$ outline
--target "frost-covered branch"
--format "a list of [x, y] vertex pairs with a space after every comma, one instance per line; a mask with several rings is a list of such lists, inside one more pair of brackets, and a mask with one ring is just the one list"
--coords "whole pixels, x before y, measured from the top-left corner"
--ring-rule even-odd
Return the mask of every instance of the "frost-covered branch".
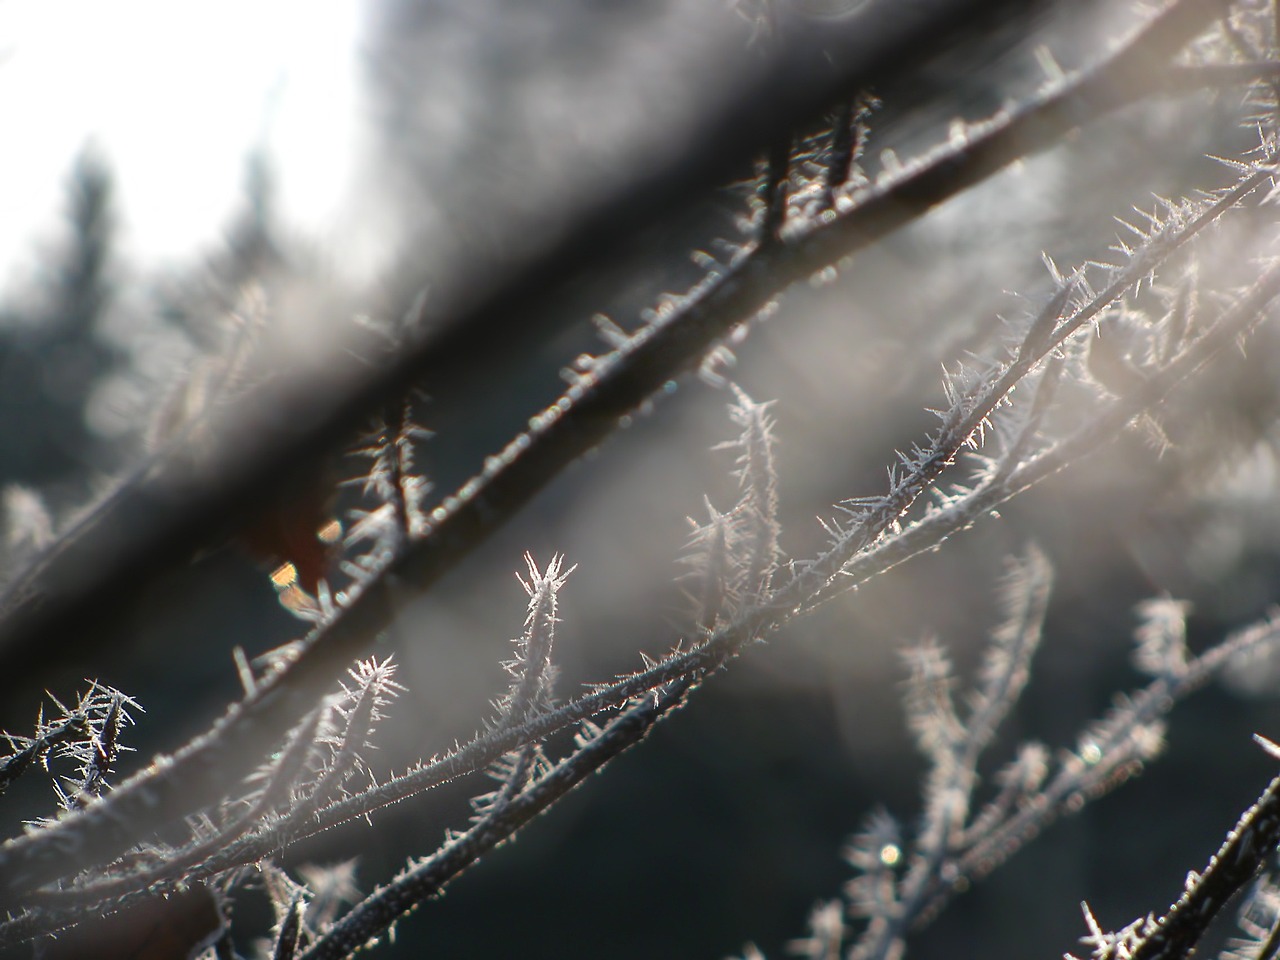
[[399, 918], [419, 904], [438, 895], [445, 885], [489, 850], [513, 836], [524, 825], [618, 755], [644, 738], [653, 725], [682, 703], [691, 681], [686, 677], [656, 695], [636, 703], [602, 728], [583, 739], [573, 753], [486, 815], [466, 832], [449, 840], [437, 854], [410, 865], [402, 875], [358, 905], [304, 955], [301, 960], [340, 960], [380, 935]]
[[[1253, 879], [1280, 843], [1280, 777], [1274, 778], [1258, 799], [1240, 818], [1202, 872], [1193, 871], [1187, 876], [1183, 894], [1162, 917], [1141, 919], [1114, 933], [1103, 931], [1085, 905], [1085, 915], [1091, 933], [1080, 941], [1090, 948], [1093, 960], [1177, 960], [1191, 956], [1210, 925], [1238, 892]], [[1280, 757], [1272, 744], [1269, 752]], [[1258, 958], [1268, 955], [1260, 951]]]

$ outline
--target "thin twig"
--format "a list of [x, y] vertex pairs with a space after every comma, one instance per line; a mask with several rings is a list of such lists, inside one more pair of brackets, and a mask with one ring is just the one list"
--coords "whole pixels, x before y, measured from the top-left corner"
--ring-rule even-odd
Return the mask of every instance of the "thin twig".
[[413, 866], [402, 876], [350, 911], [331, 931], [302, 956], [302, 960], [341, 960], [385, 931], [397, 919], [421, 903], [438, 895], [445, 885], [478, 860], [480, 856], [511, 837], [529, 821], [615, 757], [643, 739], [655, 723], [681, 704], [694, 678], [685, 677], [655, 697], [646, 698], [614, 719], [597, 735], [544, 776], [486, 816], [465, 833], [444, 845], [436, 854]]

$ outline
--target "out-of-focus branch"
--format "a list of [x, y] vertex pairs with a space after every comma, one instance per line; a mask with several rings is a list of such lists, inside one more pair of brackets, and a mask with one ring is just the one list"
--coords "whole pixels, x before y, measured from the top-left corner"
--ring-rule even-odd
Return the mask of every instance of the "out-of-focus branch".
[[[593, 268], [628, 239], [704, 189], [724, 180], [733, 168], [798, 121], [822, 109], [842, 91], [893, 82], [910, 75], [935, 54], [972, 39], [993, 23], [1014, 30], [1057, 0], [929, 0], [908, 4], [877, 0], [816, 36], [781, 44], [769, 64], [726, 101], [710, 106], [685, 143], [655, 158], [619, 159], [608, 187], [519, 264], [477, 262], [431, 332], [373, 368], [335, 351], [300, 359], [283, 384], [256, 394], [243, 410], [232, 410], [211, 461], [218, 467], [192, 483], [181, 467], [192, 459], [181, 443], [127, 479], [7, 591], [0, 615], [0, 676], [35, 685], [56, 635], [59, 660], [91, 645], [104, 626], [130, 610], [153, 574], [184, 561], [198, 549], [272, 503], [374, 412], [415, 384], [425, 384], [437, 397], [482, 379], [486, 371], [553, 335], [547, 325], [569, 322], [542, 310], [570, 280]], [[561, 222], [562, 197], [545, 197], [548, 224]], [[377, 357], [375, 344], [354, 344], [351, 354]]]

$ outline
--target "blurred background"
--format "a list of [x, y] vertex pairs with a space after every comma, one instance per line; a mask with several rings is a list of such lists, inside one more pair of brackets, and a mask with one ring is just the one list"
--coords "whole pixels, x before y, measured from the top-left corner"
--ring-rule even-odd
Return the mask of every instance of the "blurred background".
[[[6, 0], [0, 7], [0, 116], [11, 144], [0, 189], [0, 447], [11, 575], [108, 481], [145, 457], [158, 414], [204, 357], [224, 349], [229, 315], [246, 312], [247, 289], [272, 323], [318, 341], [357, 316], [393, 323], [424, 289], [438, 296], [461, 264], [510, 259], [571, 221], [574, 204], [609, 182], [614, 164], [663, 150], [705, 106], [752, 74], [763, 37], [758, 8], [675, 2], [424, 0], [219, 5]], [[847, 838], [877, 806], [912, 824], [923, 767], [901, 720], [902, 644], [937, 636], [966, 677], [999, 616], [994, 593], [1006, 557], [1038, 543], [1057, 575], [1034, 678], [989, 770], [1029, 738], [1057, 749], [1143, 678], [1129, 666], [1135, 604], [1164, 592], [1192, 602], [1191, 643], [1198, 650], [1267, 614], [1280, 596], [1277, 332], [1268, 326], [1176, 396], [1158, 418], [1174, 446], [1161, 451], [1138, 429], [929, 554], [817, 610], [730, 666], [648, 739], [400, 925], [376, 956], [725, 957], [752, 943], [780, 957], [816, 901], [836, 897], [852, 872], [840, 855]], [[1138, 103], [964, 194], [842, 267], [835, 280], [791, 290], [734, 351], [733, 379], [757, 400], [775, 400], [784, 548], [794, 558], [814, 553], [833, 502], [882, 492], [886, 465], [933, 426], [942, 370], [1050, 293], [1042, 250], [1065, 269], [1107, 253], [1131, 207], [1231, 182], [1232, 172], [1204, 155], [1238, 156], [1257, 145], [1242, 89]], [[522, 553], [579, 565], [561, 596], [560, 693], [634, 669], [690, 634], [677, 561], [705, 496], [723, 509], [735, 501], [727, 391], [691, 379], [570, 471], [405, 615], [380, 650], [395, 653], [405, 686], [371, 764], [384, 776], [475, 732], [508, 680], [500, 666], [523, 622]], [[1272, 765], [1249, 734], [1280, 735], [1275, 677], [1262, 669], [1202, 692], [1174, 712], [1167, 753], [1137, 780], [1061, 824], [949, 908], [911, 947], [917, 957], [1061, 955], [1082, 935], [1081, 900], [1112, 928], [1169, 904], [1267, 782]], [[234, 548], [215, 546], [150, 586], [143, 616], [32, 683], [29, 701], [0, 707], [8, 730], [29, 729], [43, 689], [67, 700], [91, 678], [122, 688], [145, 707], [130, 735], [136, 764], [200, 731], [238, 691], [231, 647], [255, 657], [306, 629], [280, 606], [265, 571]], [[596, 311], [633, 330], [660, 293], [681, 293], [702, 276], [689, 253], [744, 243], [751, 168], [740, 183], [712, 192], [628, 244], [608, 268], [580, 280], [556, 306], [580, 316], [522, 366], [416, 410], [433, 435], [417, 453], [437, 497], [453, 489], [562, 389], [558, 372], [583, 351], [603, 351], [587, 320]], [[953, 117], [976, 118], [1043, 83], [1046, 47], [1066, 68], [1089, 59], [1122, 29], [1106, 4], [1080, 4], [1028, 35], [993, 36], [926, 69], [872, 116], [865, 174], [946, 138]], [[467, 797], [489, 788], [473, 777], [288, 850], [287, 866], [358, 859], [355, 882], [366, 892], [467, 820]], [[1206, 240], [1201, 275], [1244, 279], [1263, 249], [1251, 232], [1225, 227]], [[11, 828], [54, 807], [46, 782], [4, 798]], [[780, 31], [860, 10], [783, 4]], [[266, 905], [250, 893], [236, 902], [237, 930], [266, 932]]]

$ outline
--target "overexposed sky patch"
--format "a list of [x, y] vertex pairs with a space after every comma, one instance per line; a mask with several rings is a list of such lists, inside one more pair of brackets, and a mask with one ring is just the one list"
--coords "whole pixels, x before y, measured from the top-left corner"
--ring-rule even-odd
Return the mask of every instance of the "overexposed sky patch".
[[33, 267], [39, 239], [56, 231], [66, 202], [64, 184], [75, 155], [88, 142], [100, 149], [116, 175], [123, 252], [141, 265], [184, 258], [201, 244], [215, 240], [243, 192], [246, 152], [265, 144], [276, 172], [281, 211], [290, 228], [324, 240], [350, 188], [357, 130], [356, 60], [360, 35], [359, 0], [0, 0], [0, 128], [5, 146], [0, 179], [0, 287]]

